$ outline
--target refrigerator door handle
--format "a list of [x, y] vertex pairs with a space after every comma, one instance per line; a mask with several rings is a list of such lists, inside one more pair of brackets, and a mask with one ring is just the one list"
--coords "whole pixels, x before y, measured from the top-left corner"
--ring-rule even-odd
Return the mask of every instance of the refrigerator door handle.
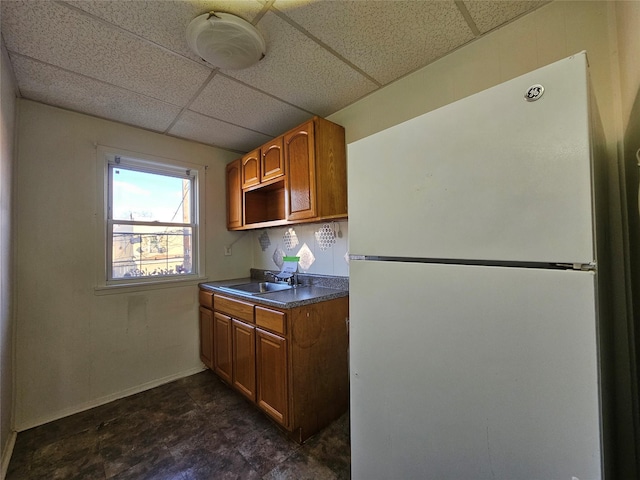
[[581, 263], [565, 264], [561, 263], [555, 264], [559, 267], [579, 271], [591, 271], [595, 272], [596, 270], [596, 266], [595, 262], [591, 262], [585, 264]]

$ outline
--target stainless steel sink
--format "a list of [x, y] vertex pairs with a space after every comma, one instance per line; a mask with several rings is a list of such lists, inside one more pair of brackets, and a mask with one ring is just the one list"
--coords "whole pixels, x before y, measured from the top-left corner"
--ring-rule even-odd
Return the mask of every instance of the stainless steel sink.
[[218, 288], [232, 292], [237, 292], [254, 295], [290, 289], [293, 288], [289, 285], [284, 283], [266, 282], [253, 282], [249, 283], [222, 287]]

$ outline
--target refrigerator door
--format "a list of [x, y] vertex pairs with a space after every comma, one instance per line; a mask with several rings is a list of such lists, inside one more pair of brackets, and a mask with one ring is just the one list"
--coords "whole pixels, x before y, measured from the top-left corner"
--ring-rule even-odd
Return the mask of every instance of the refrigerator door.
[[369, 261], [352, 261], [350, 284], [351, 459], [353, 480], [390, 479], [491, 480], [573, 479], [601, 479], [601, 455], [594, 274], [590, 272]]
[[[350, 144], [348, 148], [348, 172], [350, 253], [358, 255], [560, 263], [588, 263], [594, 260], [592, 221], [591, 173], [586, 60], [584, 53], [545, 67]], [[525, 101], [525, 92], [536, 83], [544, 86], [544, 93], [538, 101]]]

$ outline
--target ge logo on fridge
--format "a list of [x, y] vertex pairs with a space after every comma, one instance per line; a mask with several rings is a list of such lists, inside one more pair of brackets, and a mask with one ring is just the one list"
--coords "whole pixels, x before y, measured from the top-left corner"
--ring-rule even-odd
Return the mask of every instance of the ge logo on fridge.
[[535, 101], [541, 98], [544, 93], [544, 87], [541, 85], [537, 84], [532, 86], [530, 86], [525, 95], [525, 99], [530, 102]]

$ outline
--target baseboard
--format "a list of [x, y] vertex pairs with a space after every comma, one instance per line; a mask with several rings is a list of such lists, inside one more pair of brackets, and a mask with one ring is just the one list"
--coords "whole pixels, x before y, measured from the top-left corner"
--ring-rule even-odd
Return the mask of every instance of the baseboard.
[[13, 451], [17, 435], [17, 431], [11, 431], [6, 443], [3, 447], [1, 460], [0, 473], [0, 480], [4, 480], [6, 476]]
[[49, 416], [42, 417], [16, 425], [16, 430], [19, 432], [51, 422], [84, 411], [100, 406], [113, 401], [145, 391], [156, 387], [200, 372], [206, 369], [202, 366], [165, 377], [149, 382], [112, 394], [57, 412]]

